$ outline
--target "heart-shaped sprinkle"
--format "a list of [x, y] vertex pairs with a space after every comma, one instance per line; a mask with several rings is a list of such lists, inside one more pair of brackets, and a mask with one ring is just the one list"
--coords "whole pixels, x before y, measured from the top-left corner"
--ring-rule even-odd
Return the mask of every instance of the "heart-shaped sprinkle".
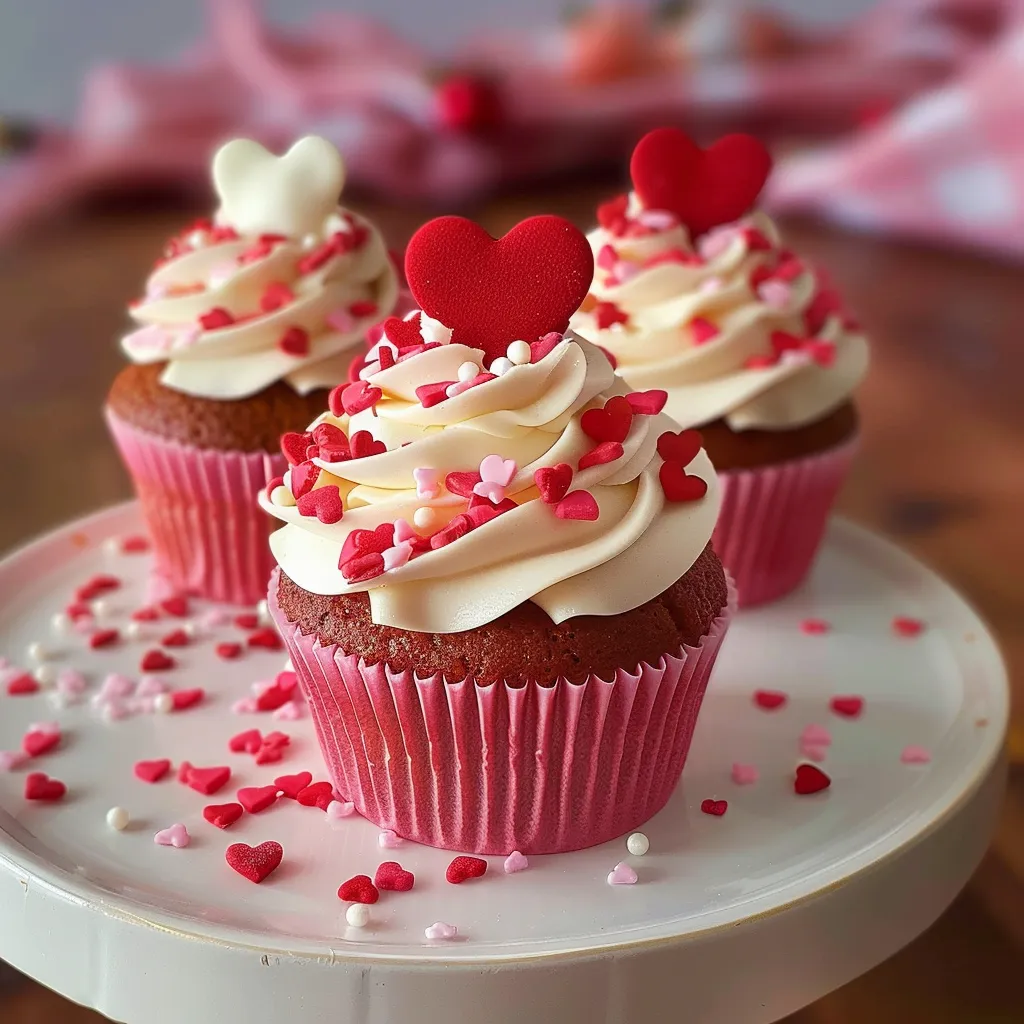
[[863, 710], [865, 701], [863, 697], [851, 695], [834, 696], [829, 703], [830, 709], [836, 714], [848, 718], [856, 718], [860, 716]]
[[432, 408], [453, 395], [449, 395], [449, 388], [453, 387], [457, 382], [453, 381], [440, 381], [422, 385], [415, 388], [416, 398], [425, 409]]
[[606, 330], [618, 324], [628, 323], [629, 315], [616, 304], [610, 301], [599, 301], [594, 306], [592, 310], [596, 325], [599, 330]]
[[397, 348], [410, 348], [424, 344], [424, 340], [421, 332], [419, 311], [411, 318], [403, 320], [397, 317], [390, 317], [383, 322], [383, 332], [388, 341]]
[[298, 793], [295, 799], [303, 806], [315, 806], [324, 811], [334, 800], [333, 788], [330, 782], [322, 781], [307, 786]]
[[272, 312], [294, 301], [295, 296], [292, 290], [285, 282], [275, 281], [268, 284], [264, 289], [259, 301], [261, 311], [267, 313]]
[[182, 618], [189, 616], [190, 608], [188, 599], [182, 595], [174, 595], [161, 601], [159, 604], [160, 609], [170, 616]]
[[350, 438], [351, 455], [352, 459], [362, 459], [385, 453], [388, 448], [383, 441], [376, 440], [368, 430], [358, 430]]
[[382, 389], [369, 384], [365, 381], [360, 380], [346, 386], [341, 395], [342, 408], [347, 415], [352, 416], [372, 407], [383, 397]]
[[188, 645], [191, 639], [188, 633], [183, 629], [176, 629], [164, 636], [160, 642], [163, 646], [170, 647], [183, 647]]
[[247, 638], [246, 642], [248, 647], [273, 651], [283, 650], [283, 641], [274, 627], [268, 626], [253, 631]]
[[326, 815], [329, 820], [340, 820], [352, 816], [355, 812], [355, 806], [353, 802], [349, 801], [343, 801], [333, 800], [328, 805], [326, 809]]
[[688, 229], [692, 239], [717, 226], [737, 220], [753, 206], [771, 171], [771, 158], [762, 143], [751, 136], [740, 134], [726, 135], [704, 151], [679, 129], [666, 127], [656, 129], [642, 138], [635, 148], [630, 163], [630, 171], [635, 191], [647, 209], [671, 211]]
[[309, 433], [286, 432], [280, 437], [280, 448], [290, 466], [295, 466], [307, 459], [306, 450], [313, 441], [313, 436]]
[[344, 508], [339, 489], [335, 486], [329, 485], [312, 490], [297, 500], [297, 509], [301, 516], [308, 517], [315, 516], [321, 523], [332, 525], [340, 521], [343, 517]]
[[58, 746], [61, 740], [61, 733], [59, 728], [55, 731], [41, 729], [33, 726], [24, 736], [22, 740], [22, 750], [30, 757], [37, 757], [42, 756], [51, 751]]
[[596, 408], [585, 411], [580, 418], [580, 425], [583, 432], [597, 442], [622, 442], [628, 435], [633, 415], [633, 408], [624, 396], [612, 396], [600, 410]]
[[703, 438], [699, 431], [693, 429], [677, 432], [666, 431], [659, 436], [657, 443], [658, 454], [667, 462], [674, 462], [686, 467], [697, 455], [703, 446]]
[[28, 755], [21, 751], [0, 751], [0, 772], [11, 772], [23, 766], [29, 759]]
[[557, 503], [554, 510], [557, 518], [565, 520], [595, 521], [599, 518], [600, 510], [597, 501], [589, 491], [583, 490], [577, 490], [568, 494]]
[[765, 710], [775, 710], [784, 706], [788, 701], [788, 695], [782, 691], [762, 690], [758, 689], [753, 693], [753, 700], [756, 706]]
[[255, 763], [260, 766], [267, 764], [276, 763], [283, 759], [283, 751], [279, 748], [269, 746], [264, 743], [257, 752], [255, 756]]
[[393, 849], [400, 848], [404, 843], [403, 839], [392, 830], [382, 830], [378, 836], [378, 846], [383, 849]]
[[582, 471], [597, 465], [603, 465], [617, 460], [623, 457], [624, 451], [620, 442], [606, 441], [600, 443], [581, 457], [578, 462], [578, 469]]
[[738, 785], [748, 785], [756, 783], [759, 777], [759, 772], [756, 766], [749, 764], [738, 762], [733, 762], [731, 769], [731, 780]]
[[339, 559], [339, 563], [344, 563], [355, 555], [367, 553], [376, 553], [381, 554], [394, 544], [395, 523], [383, 523], [373, 530], [361, 529], [352, 530], [346, 537]]
[[383, 574], [387, 568], [382, 553], [374, 552], [368, 552], [361, 555], [357, 555], [345, 562], [338, 564], [343, 576], [351, 585], [367, 581]]
[[[594, 257], [584, 235], [566, 220], [552, 216], [534, 216], [523, 221], [498, 240], [492, 239], [482, 228], [465, 218], [449, 216], [430, 221], [417, 231], [407, 246], [405, 261], [406, 275], [413, 295], [424, 312], [452, 329], [452, 341], [485, 351], [488, 365], [490, 360], [504, 356], [509, 344], [518, 339], [534, 340], [552, 332], [564, 332], [570, 316], [581, 305], [593, 278]], [[544, 289], [537, 290], [537, 280], [548, 282]]]
[[310, 341], [308, 332], [304, 328], [297, 326], [291, 326], [284, 331], [277, 343], [279, 349], [286, 354], [295, 357], [304, 357], [308, 355], [310, 350]]
[[663, 462], [659, 470], [659, 478], [666, 500], [673, 502], [688, 502], [702, 499], [707, 494], [707, 484], [705, 480], [698, 476], [686, 473], [682, 464], [675, 462]]
[[556, 504], [565, 496], [572, 481], [573, 475], [572, 467], [566, 463], [561, 463], [551, 467], [543, 467], [535, 471], [534, 480], [543, 501], [549, 504]]
[[171, 847], [180, 849], [188, 846], [191, 838], [184, 824], [178, 823], [159, 831], [154, 836], [154, 841], [156, 845]]
[[255, 754], [259, 749], [263, 742], [261, 732], [256, 729], [250, 729], [242, 732], [230, 738], [228, 743], [230, 751], [234, 753], [243, 753]]
[[525, 870], [529, 867], [529, 859], [519, 851], [514, 851], [504, 860], [503, 869], [506, 874], [511, 874], [518, 873]]
[[932, 756], [929, 750], [919, 745], [908, 745], [902, 750], [900, 759], [902, 763], [910, 765], [921, 765], [930, 763]]
[[801, 739], [798, 744], [800, 755], [810, 761], [818, 763], [823, 762], [828, 755], [828, 748], [829, 747], [807, 742]]
[[906, 638], [912, 638], [921, 634], [924, 629], [924, 623], [918, 619], [905, 616], [898, 616], [893, 618], [891, 625], [894, 633], [898, 636]]
[[253, 847], [243, 843], [234, 844], [228, 847], [225, 853], [226, 863], [240, 875], [257, 884], [265, 880], [281, 864], [283, 857], [283, 848], [278, 842], [269, 841]]
[[183, 711], [196, 705], [202, 702], [205, 696], [205, 690], [199, 687], [174, 691], [170, 694], [171, 700], [171, 706], [174, 711]]
[[120, 641], [120, 632], [116, 629], [109, 628], [98, 630], [89, 636], [89, 646], [93, 649], [99, 649], [112, 646]]
[[66, 794], [67, 790], [64, 783], [50, 777], [44, 773], [34, 772], [26, 776], [24, 794], [26, 800], [41, 802], [54, 802], [62, 800]]
[[286, 798], [297, 799], [299, 793], [311, 785], [312, 781], [312, 773], [304, 771], [290, 775], [285, 775], [275, 778], [274, 785]]
[[275, 784], [261, 787], [243, 787], [237, 791], [237, 801], [251, 814], [256, 814], [268, 808], [275, 803], [278, 797], [278, 788]]
[[700, 346], [713, 340], [721, 334], [720, 330], [718, 326], [707, 318], [701, 317], [694, 317], [690, 322], [690, 331], [694, 345]]
[[15, 676], [7, 681], [5, 687], [6, 691], [9, 696], [25, 696], [35, 694], [39, 689], [39, 684], [30, 673], [25, 672]]
[[469, 533], [473, 528], [474, 524], [472, 518], [463, 513], [456, 516], [443, 528], [435, 533], [430, 537], [430, 549], [438, 550], [454, 542]]
[[703, 813], [713, 816], [721, 816], [725, 814], [729, 804], [724, 800], [704, 799], [699, 807]]
[[796, 769], [794, 781], [794, 790], [797, 795], [811, 795], [829, 788], [831, 780], [820, 768], [811, 764], [799, 764]]
[[480, 858], [469, 856], [458, 856], [451, 861], [446, 871], [446, 880], [452, 884], [460, 884], [467, 880], [482, 877], [487, 871], [487, 862]]
[[380, 895], [378, 889], [367, 875], [356, 875], [345, 882], [338, 888], [338, 897], [341, 901], [371, 905], [377, 903]]
[[238, 803], [233, 802], [220, 805], [209, 805], [203, 808], [203, 815], [206, 821], [220, 829], [226, 829], [240, 818], [244, 812], [243, 807]]
[[169, 670], [174, 668], [176, 664], [175, 660], [163, 651], [157, 649], [153, 649], [146, 652], [140, 661], [140, 670], [143, 672], [155, 672]]
[[472, 471], [470, 472], [450, 472], [445, 478], [445, 487], [450, 493], [468, 498], [472, 497], [475, 485], [482, 481], [478, 472]]
[[231, 773], [231, 768], [224, 766], [205, 768], [190, 767], [184, 780], [190, 788], [207, 796], [212, 795], [223, 787], [229, 780]]
[[241, 643], [233, 642], [222, 642], [215, 645], [214, 650], [215, 654], [223, 660], [234, 660], [241, 656], [243, 649]]
[[635, 415], [656, 415], [662, 411], [667, 401], [667, 392], [659, 388], [640, 392], [630, 392], [625, 397]]
[[171, 764], [170, 759], [158, 759], [156, 760], [145, 760], [136, 762], [133, 768], [134, 776], [144, 782], [153, 784], [165, 777], [170, 770]]
[[553, 331], [546, 334], [536, 341], [530, 344], [531, 358], [530, 362], [534, 364], [539, 363], [564, 341], [564, 336], [561, 332]]
[[319, 457], [324, 461], [331, 463], [345, 461], [351, 458], [351, 451], [348, 437], [343, 430], [333, 424], [321, 423], [316, 426], [313, 431], [313, 440], [319, 449]]
[[637, 883], [638, 879], [636, 871], [628, 864], [624, 862], [619, 862], [607, 876], [607, 883], [610, 885], [633, 885]]
[[457, 927], [451, 924], [443, 922], [437, 922], [427, 927], [424, 932], [426, 939], [432, 941], [451, 941], [457, 938], [458, 932]]
[[321, 472], [320, 468], [310, 461], [305, 461], [293, 467], [289, 470], [290, 489], [296, 500], [311, 491], [317, 482]]
[[826, 620], [818, 618], [808, 618], [801, 621], [800, 626], [800, 631], [808, 635], [823, 635], [829, 632], [831, 628], [830, 623]]
[[379, 865], [374, 877], [374, 884], [380, 890], [385, 891], [406, 892], [413, 889], [415, 881], [413, 873], [403, 869], [399, 863], [389, 861]]
[[822, 725], [813, 723], [804, 728], [800, 736], [800, 742], [811, 746], [826, 747], [832, 745], [832, 736], [828, 729]]
[[261, 687], [259, 694], [256, 700], [256, 710], [263, 712], [276, 710], [289, 700], [289, 694], [276, 683]]

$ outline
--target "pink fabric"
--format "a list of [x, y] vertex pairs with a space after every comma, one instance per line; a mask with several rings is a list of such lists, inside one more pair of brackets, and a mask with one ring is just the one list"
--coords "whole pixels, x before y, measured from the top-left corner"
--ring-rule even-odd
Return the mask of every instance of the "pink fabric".
[[555, 853], [588, 847], [616, 838], [639, 826], [665, 805], [682, 772], [707, 684], [732, 613], [731, 601], [700, 645], [633, 672], [619, 671], [610, 683], [593, 676], [580, 684], [477, 685], [473, 680], [447, 684], [438, 676], [419, 678], [359, 659], [303, 633], [286, 619], [276, 600], [278, 573], [273, 574], [269, 604], [306, 695], [333, 784], [367, 819], [408, 839], [441, 848], [494, 855]]
[[256, 503], [256, 495], [272, 478], [282, 475], [288, 465], [282, 455], [206, 450], [165, 440], [134, 428], [106, 410], [107, 423], [133, 480], [153, 544], [155, 571], [172, 592], [188, 593], [227, 603], [253, 606], [266, 596], [267, 583], [274, 565], [267, 540], [273, 524]]
[[821, 543], [831, 509], [846, 477], [857, 447], [856, 439], [831, 451], [758, 469], [718, 472], [723, 488], [723, 498], [712, 546], [734, 579], [740, 607], [748, 607], [781, 598], [801, 584], [809, 572]]

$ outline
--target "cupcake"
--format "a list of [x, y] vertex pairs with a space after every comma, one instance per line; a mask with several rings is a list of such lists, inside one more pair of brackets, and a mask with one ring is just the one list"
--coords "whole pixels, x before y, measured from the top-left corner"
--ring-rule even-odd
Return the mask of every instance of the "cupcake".
[[273, 563], [267, 542], [271, 521], [255, 506], [255, 493], [283, 476], [288, 464], [278, 445], [282, 434], [300, 431], [326, 404], [329, 388], [346, 379], [348, 367], [368, 328], [394, 310], [398, 280], [381, 237], [371, 223], [337, 204], [345, 173], [340, 155], [328, 141], [308, 136], [279, 158], [247, 139], [228, 142], [213, 158], [213, 178], [221, 204], [213, 220], [199, 220], [170, 241], [149, 278], [144, 296], [129, 306], [137, 327], [121, 341], [130, 363], [115, 379], [106, 404], [106, 419], [133, 481], [153, 541], [155, 567], [162, 589], [250, 605], [263, 598]]
[[377, 825], [427, 845], [488, 854], [560, 852], [595, 845], [628, 832], [662, 808], [680, 776], [711, 670], [731, 614], [728, 580], [709, 543], [720, 499], [715, 474], [695, 432], [681, 430], [661, 412], [665, 392], [630, 393], [598, 347], [563, 331], [592, 278], [592, 257], [583, 235], [560, 217], [530, 217], [496, 242], [469, 220], [448, 216], [428, 223], [412, 238], [406, 257], [406, 275], [421, 312], [387, 321], [365, 378], [331, 392], [329, 408], [310, 428], [311, 453], [261, 505], [287, 524], [270, 538], [280, 568], [270, 582], [269, 604], [305, 692], [336, 792]]
[[824, 534], [827, 518], [850, 465], [859, 428], [851, 394], [868, 369], [868, 343], [826, 278], [784, 247], [774, 223], [761, 211], [751, 212], [770, 169], [770, 158], [756, 138], [732, 135], [701, 151], [683, 132], [663, 127], [644, 136], [631, 157], [633, 192], [605, 203], [598, 211], [599, 226], [589, 236], [598, 269], [590, 293], [572, 320], [573, 329], [611, 353], [623, 378], [633, 389], [664, 388], [668, 394], [666, 410], [683, 428], [698, 428], [722, 483], [722, 508], [713, 545], [736, 582], [741, 607], [777, 599], [798, 586], [809, 571]]

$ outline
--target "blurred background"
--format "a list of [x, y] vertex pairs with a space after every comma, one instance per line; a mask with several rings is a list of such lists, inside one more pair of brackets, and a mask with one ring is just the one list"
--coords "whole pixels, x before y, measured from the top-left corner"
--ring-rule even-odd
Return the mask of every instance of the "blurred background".
[[[789, 1024], [1024, 1022], [1020, 965], [1024, 942], [1024, 564], [1024, 287], [1024, 0], [712, 0], [662, 4], [502, 0], [0, 0], [0, 288], [4, 349], [0, 370], [0, 467], [20, 488], [0, 517], [0, 550], [130, 493], [98, 412], [120, 361], [115, 341], [126, 324], [125, 309], [166, 239], [193, 216], [209, 212], [208, 157], [221, 140], [243, 134], [280, 149], [308, 131], [331, 137], [345, 155], [350, 173], [345, 200], [376, 220], [397, 250], [423, 220], [438, 212], [468, 212], [497, 234], [531, 212], [558, 212], [589, 228], [597, 203], [625, 187], [629, 151], [646, 129], [678, 123], [704, 142], [736, 129], [762, 134], [776, 154], [776, 171], [763, 199], [795, 250], [828, 268], [873, 342], [873, 369], [858, 399], [864, 425], [862, 457], [843, 497], [842, 512], [900, 542], [959, 587], [991, 623], [1007, 654], [1016, 700], [1009, 745], [1010, 787], [999, 831], [973, 882], [929, 932], [887, 963], [790, 1019]], [[100, 1020], [0, 966], [0, 1019], [6, 1024], [84, 1024]]]

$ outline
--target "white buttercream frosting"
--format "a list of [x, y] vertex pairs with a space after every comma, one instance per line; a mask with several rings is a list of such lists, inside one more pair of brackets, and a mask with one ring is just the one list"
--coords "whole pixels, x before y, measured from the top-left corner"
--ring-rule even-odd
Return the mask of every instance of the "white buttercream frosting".
[[[457, 632], [481, 626], [529, 599], [540, 605], [556, 623], [581, 614], [614, 615], [634, 608], [657, 596], [688, 570], [710, 540], [719, 506], [718, 482], [706, 454], [698, 450], [684, 469], [707, 482], [707, 494], [693, 501], [669, 501], [660, 482], [659, 436], [679, 429], [665, 414], [632, 414], [617, 458], [579, 469], [579, 462], [599, 443], [580, 426], [583, 414], [628, 391], [599, 349], [572, 335], [534, 350], [532, 361], [524, 362], [523, 343], [515, 342], [501, 376], [483, 373], [472, 384], [466, 364], [483, 365], [482, 350], [444, 342], [377, 370], [353, 387], [380, 389], [375, 404], [349, 414], [324, 414], [311, 427], [339, 428], [351, 439], [370, 436], [387, 447], [378, 453], [340, 461], [311, 460], [319, 470], [313, 491], [336, 487], [345, 507], [341, 519], [327, 524], [303, 507], [261, 496], [262, 507], [287, 524], [271, 536], [272, 551], [288, 576], [304, 589], [321, 595], [368, 591], [374, 622], [424, 632]], [[585, 492], [597, 507], [596, 519], [561, 518], [554, 496], [545, 501], [534, 477], [537, 470], [564, 464], [573, 469], [568, 495]], [[445, 486], [449, 473], [478, 474], [476, 506], [490, 502], [501, 512], [444, 546], [431, 549], [427, 540], [467, 513], [469, 497]], [[399, 523], [372, 577], [351, 583], [340, 563], [360, 532]], [[446, 381], [448, 398], [425, 402], [422, 386]], [[445, 338], [433, 322], [420, 333]], [[299, 492], [295, 467], [285, 482]]]
[[664, 388], [669, 394], [666, 411], [683, 426], [696, 426], [723, 418], [733, 430], [798, 428], [823, 418], [849, 399], [868, 368], [868, 345], [862, 333], [842, 311], [834, 293], [822, 277], [782, 248], [777, 228], [763, 212], [713, 231], [692, 245], [685, 227], [664, 211], [645, 210], [633, 194], [624, 215], [589, 233], [597, 267], [590, 297], [571, 322], [576, 331], [613, 354], [622, 377], [635, 389]]
[[307, 136], [279, 158], [248, 139], [229, 142], [215, 155], [212, 170], [221, 205], [213, 222], [200, 221], [174, 239], [147, 282], [145, 295], [129, 309], [139, 327], [122, 340], [122, 347], [132, 362], [167, 362], [160, 380], [167, 386], [192, 395], [225, 400], [247, 397], [282, 379], [301, 394], [345, 380], [353, 349], [363, 341], [367, 328], [386, 317], [396, 305], [398, 280], [381, 236], [372, 223], [337, 205], [344, 178], [344, 162], [327, 140]]

